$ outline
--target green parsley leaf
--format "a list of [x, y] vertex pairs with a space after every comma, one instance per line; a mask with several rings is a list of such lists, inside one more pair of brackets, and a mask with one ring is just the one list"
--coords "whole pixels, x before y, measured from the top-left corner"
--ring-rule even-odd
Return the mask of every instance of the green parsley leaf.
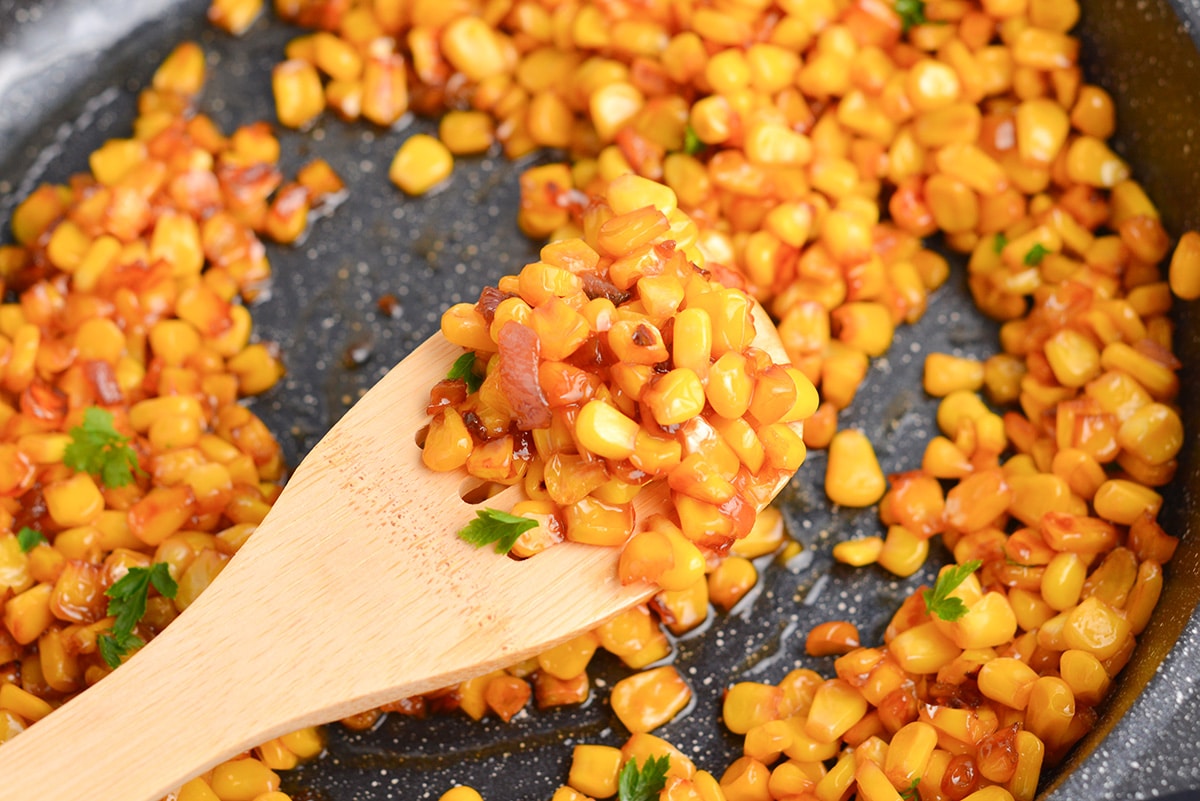
[[100, 635], [97, 639], [97, 647], [102, 657], [107, 664], [114, 669], [120, 666], [122, 659], [129, 651], [144, 645], [144, 641], [139, 637], [130, 633], [119, 636], [111, 632]]
[[97, 407], [90, 407], [85, 410], [82, 425], [73, 427], [69, 432], [72, 440], [67, 446], [64, 455], [64, 464], [77, 471], [99, 476], [105, 486], [111, 488], [124, 486], [132, 482], [134, 471], [141, 472], [136, 453], [129, 444], [129, 440], [114, 429], [112, 413]]
[[910, 787], [900, 793], [900, 798], [904, 801], [919, 801], [920, 796], [918, 790], [921, 779], [917, 778], [912, 780]]
[[911, 27], [925, 24], [929, 21], [925, 16], [925, 0], [895, 0], [894, 10], [900, 18], [903, 32], [907, 33]]
[[495, 509], [487, 508], [476, 513], [477, 517], [457, 533], [462, 539], [478, 548], [494, 542], [496, 553], [506, 554], [510, 551], [520, 535], [538, 525], [535, 520], [506, 513]]
[[149, 590], [152, 585], [163, 597], [174, 598], [177, 592], [177, 584], [170, 575], [167, 563], [161, 562], [147, 567], [134, 567], [105, 591], [108, 598], [107, 614], [116, 618], [110, 632], [100, 636], [98, 644], [102, 657], [113, 668], [119, 667], [122, 657], [130, 650], [144, 643], [132, 632], [145, 613]]
[[946, 621], [953, 622], [964, 616], [969, 611], [961, 599], [950, 595], [966, 578], [980, 568], [982, 564], [981, 560], [973, 560], [941, 573], [938, 578], [933, 589], [923, 591], [922, 596], [929, 613]]
[[995, 234], [993, 242], [993, 249], [995, 254], [1000, 254], [1007, 245], [1009, 241], [1006, 235], [1003, 232]]
[[1039, 266], [1043, 259], [1050, 251], [1040, 243], [1036, 243], [1026, 254], [1023, 260], [1024, 264], [1028, 266]]
[[22, 527], [17, 535], [18, 546], [23, 553], [28, 553], [39, 544], [48, 542], [44, 535], [28, 527]]
[[465, 381], [469, 394], [478, 391], [483, 382], [483, 378], [474, 369], [477, 355], [472, 351], [468, 351], [459, 357], [452, 365], [447, 375], [449, 380], [461, 379]]
[[707, 146], [702, 140], [701, 141], [690, 123], [686, 126], [685, 133], [684, 151], [689, 155], [695, 155], [705, 150]]
[[630, 759], [622, 769], [619, 775], [619, 801], [657, 801], [658, 796], [664, 788], [670, 763], [668, 755], [657, 757], [647, 757], [641, 768], [637, 766], [636, 759]]

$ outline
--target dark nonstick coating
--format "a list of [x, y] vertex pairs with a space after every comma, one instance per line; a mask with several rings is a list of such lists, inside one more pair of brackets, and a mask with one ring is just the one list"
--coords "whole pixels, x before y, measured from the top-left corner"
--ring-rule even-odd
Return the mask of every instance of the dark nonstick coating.
[[[515, 228], [517, 166], [499, 157], [459, 161], [449, 187], [430, 198], [408, 200], [385, 179], [391, 156], [409, 134], [434, 128], [428, 119], [385, 131], [324, 119], [313, 132], [281, 135], [288, 171], [318, 155], [330, 161], [351, 187], [350, 197], [332, 216], [316, 221], [303, 244], [269, 250], [275, 276], [270, 297], [253, 308], [257, 337], [281, 344], [289, 375], [276, 389], [253, 402], [294, 464], [362, 392], [436, 328], [440, 311], [530, 260], [537, 250]], [[210, 55], [210, 78], [201, 106], [225, 128], [273, 116], [268, 74], [294, 30], [262, 20], [240, 41], [213, 30], [203, 21], [207, 0], [46, 0], [35, 2], [0, 1], [0, 221], [41, 180], [61, 181], [86, 167], [86, 155], [108, 137], [129, 135], [137, 92], [176, 42], [196, 38]], [[782, 498], [790, 529], [806, 550], [791, 562], [760, 565], [766, 577], [752, 599], [676, 644], [675, 662], [697, 692], [695, 705], [659, 732], [719, 777], [739, 748], [718, 722], [721, 688], [736, 680], [776, 681], [796, 665], [832, 674], [831, 660], [804, 657], [803, 636], [813, 624], [838, 617], [856, 621], [868, 644], [879, 644], [887, 618], [914, 586], [931, 579], [932, 566], [903, 581], [878, 568], [854, 570], [831, 562], [832, 543], [879, 529], [875, 510], [830, 512], [822, 490], [824, 454], [814, 453]], [[1193, 309], [1182, 309], [1177, 345], [1185, 366], [1181, 403], [1192, 432], [1163, 522], [1185, 540], [1169, 569], [1164, 600], [1096, 730], [1048, 785], [1051, 799], [1134, 798], [1200, 786], [1199, 620], [1200, 580], [1197, 419], [1200, 324]], [[420, 721], [391, 716], [374, 732], [353, 735], [335, 727], [327, 758], [284, 776], [293, 798], [336, 801], [435, 798], [455, 783], [472, 784], [490, 799], [546, 799], [565, 778], [573, 743], [621, 743], [626, 736], [607, 704], [605, 689], [624, 673], [615, 660], [599, 656], [591, 672], [601, 690], [582, 708], [522, 715], [509, 724], [472, 722], [456, 715]], [[1112, 91], [1119, 106], [1120, 147], [1158, 203], [1171, 234], [1200, 226], [1200, 57], [1166, 0], [1086, 1], [1083, 37], [1090, 76]], [[875, 443], [885, 472], [913, 469], [932, 430], [933, 402], [919, 389], [923, 356], [934, 350], [983, 357], [995, 351], [995, 326], [979, 319], [958, 277], [934, 296], [922, 322], [900, 329], [888, 357], [876, 361], [856, 402], [840, 423], [862, 428]], [[381, 313], [377, 301], [388, 293], [401, 301], [398, 317]], [[1180, 2], [1179, 17], [1200, 21], [1200, 7]]]

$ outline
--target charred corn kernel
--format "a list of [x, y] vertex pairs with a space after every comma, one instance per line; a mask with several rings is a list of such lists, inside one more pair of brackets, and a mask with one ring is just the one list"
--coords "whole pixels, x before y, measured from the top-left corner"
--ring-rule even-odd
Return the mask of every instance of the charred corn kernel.
[[853, 507], [865, 507], [878, 502], [886, 490], [886, 482], [870, 442], [862, 432], [855, 429], [846, 429], [836, 433], [830, 443], [825, 481], [825, 490], [831, 501], [841, 505]]
[[483, 801], [481, 794], [475, 789], [471, 787], [463, 785], [458, 785], [446, 791], [439, 797], [438, 801]]
[[611, 704], [614, 712], [623, 725], [631, 732], [648, 732], [667, 722], [686, 706], [691, 697], [691, 690], [673, 666], [665, 666], [641, 672], [620, 680], [612, 689]]
[[584, 744], [575, 746], [568, 777], [568, 782], [571, 787], [593, 798], [607, 798], [616, 794], [618, 776], [622, 762], [622, 753], [620, 749], [608, 746]]
[[853, 566], [860, 567], [875, 563], [878, 559], [884, 547], [884, 540], [876, 536], [870, 536], [837, 543], [833, 549], [833, 557], [839, 562]]
[[883, 546], [875, 560], [884, 568], [896, 575], [904, 577], [912, 575], [923, 565], [928, 555], [929, 546], [928, 540], [915, 534], [903, 526], [895, 525], [889, 527]]
[[389, 169], [389, 179], [409, 195], [419, 195], [424, 194], [448, 179], [453, 169], [453, 156], [443, 143], [431, 136], [423, 134], [415, 134], [407, 139], [397, 152]]
[[846, 621], [830, 621], [816, 625], [807, 635], [805, 647], [808, 654], [812, 656], [824, 656], [848, 653], [861, 645], [861, 637], [857, 628], [854, 624]]
[[813, 702], [803, 729], [808, 735], [819, 742], [833, 742], [854, 725], [867, 713], [868, 704], [859, 691], [842, 679], [831, 679], [819, 686], [813, 696]]
[[302, 128], [314, 120], [325, 109], [325, 96], [318, 72], [313, 64], [295, 59], [290, 59], [275, 66], [272, 75], [272, 86], [275, 99], [277, 117], [282, 125], [293, 128]]
[[278, 775], [257, 759], [247, 758], [233, 760], [221, 764], [214, 768], [210, 782], [213, 791], [224, 801], [252, 801], [260, 795], [278, 790], [280, 780]]

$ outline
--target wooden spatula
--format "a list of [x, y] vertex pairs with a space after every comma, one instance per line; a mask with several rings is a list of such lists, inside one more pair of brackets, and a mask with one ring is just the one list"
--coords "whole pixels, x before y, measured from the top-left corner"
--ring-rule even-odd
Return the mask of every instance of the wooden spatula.
[[[266, 520], [212, 585], [170, 626], [118, 670], [0, 748], [0, 800], [15, 801], [155, 801], [191, 777], [263, 741], [307, 725], [338, 719], [403, 697], [449, 685], [516, 662], [585, 631], [650, 597], [655, 588], [644, 584], [621, 586], [616, 575], [617, 549], [562, 544], [521, 563], [464, 543], [455, 534], [478, 510], [460, 498], [463, 473], [433, 473], [422, 465], [415, 434], [425, 425], [428, 390], [462, 351], [437, 335], [419, 347], [354, 406], [300, 465]], [[757, 345], [787, 361], [773, 327], [759, 308]], [[639, 515], [666, 505], [665, 495], [641, 494]], [[487, 505], [509, 509], [521, 492], [513, 487]]]

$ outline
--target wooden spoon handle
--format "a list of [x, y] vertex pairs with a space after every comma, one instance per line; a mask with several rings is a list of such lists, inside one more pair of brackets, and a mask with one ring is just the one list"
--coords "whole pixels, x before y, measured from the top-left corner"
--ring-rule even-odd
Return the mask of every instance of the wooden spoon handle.
[[269, 516], [214, 583], [175, 622], [115, 672], [0, 748], [0, 797], [7, 801], [155, 801], [190, 777], [265, 740], [303, 726], [332, 720], [514, 663], [590, 628], [649, 596], [649, 586], [622, 587], [616, 579], [616, 549], [563, 544], [522, 563], [498, 556], [490, 549], [474, 549], [453, 535], [476, 511], [459, 497], [460, 473], [436, 474], [423, 467], [413, 436], [426, 423], [426, 391], [461, 351], [437, 336], [417, 350], [364, 397], [320, 443], [291, 480]]

